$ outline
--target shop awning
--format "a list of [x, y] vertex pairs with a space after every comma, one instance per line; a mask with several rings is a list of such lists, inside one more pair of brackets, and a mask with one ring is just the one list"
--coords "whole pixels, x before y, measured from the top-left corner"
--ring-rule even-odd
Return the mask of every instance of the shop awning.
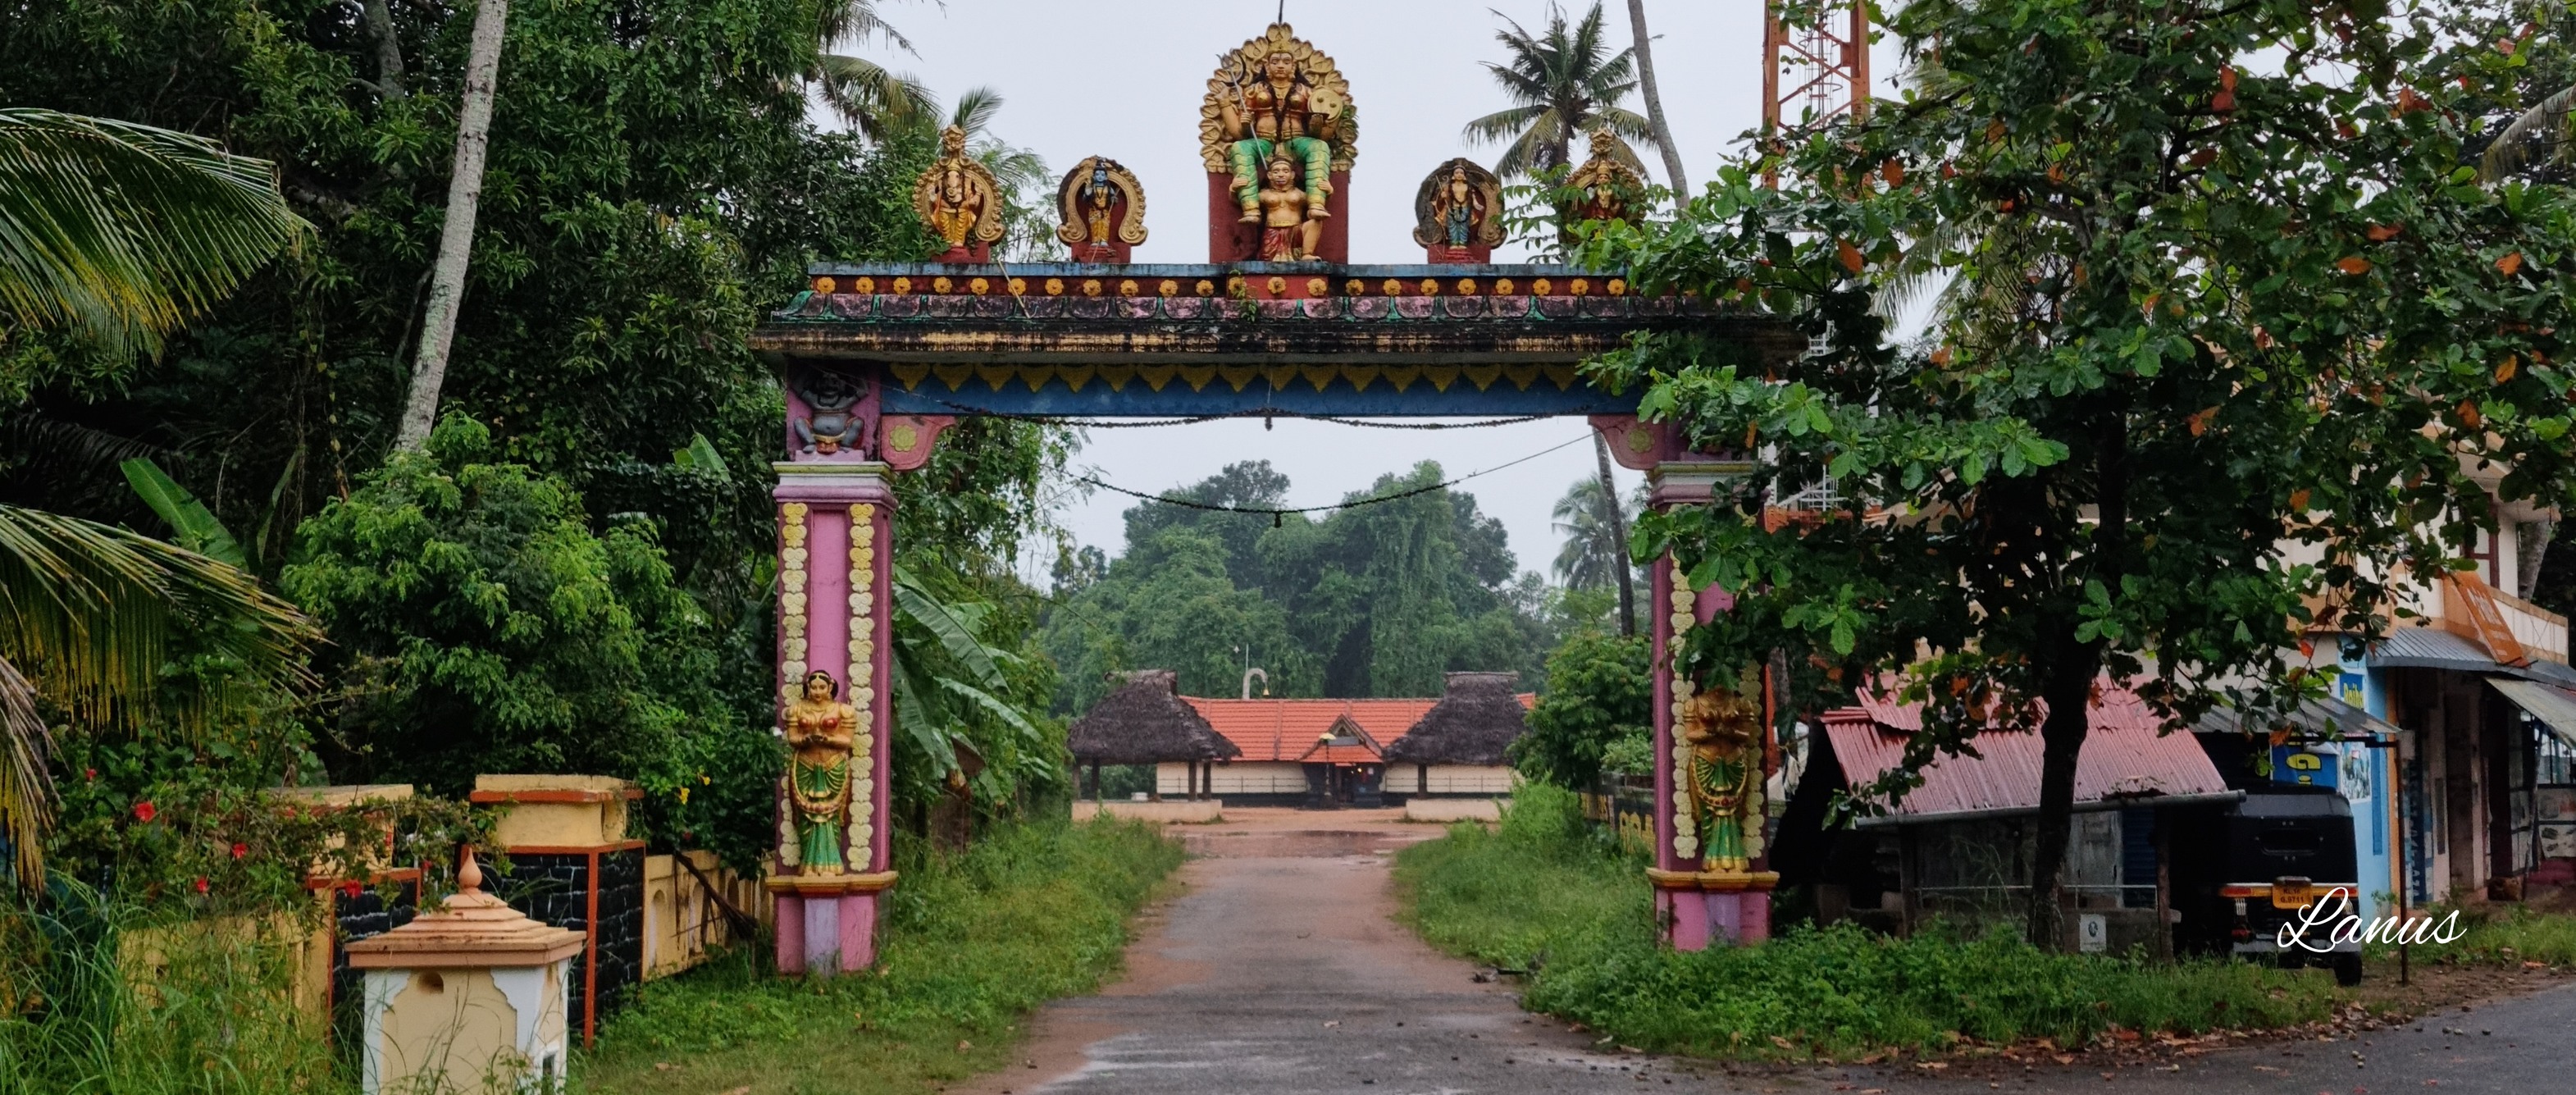
[[[2312, 698], [2304, 701], [2286, 717], [2289, 724], [2311, 740], [2338, 740], [2358, 736], [2392, 738], [2402, 732], [2400, 728], [2347, 703], [2331, 698]], [[2193, 729], [2206, 733], [2233, 733], [2245, 730], [2238, 712], [2214, 708], [2198, 720]]]
[[2529, 681], [2490, 677], [2487, 682], [2516, 706], [2533, 717], [2571, 747], [2576, 747], [2576, 693]]

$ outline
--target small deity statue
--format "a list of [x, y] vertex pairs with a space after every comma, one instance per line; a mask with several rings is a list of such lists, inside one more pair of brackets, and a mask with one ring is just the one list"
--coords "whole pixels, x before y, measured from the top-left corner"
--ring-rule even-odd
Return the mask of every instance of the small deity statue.
[[1313, 211], [1307, 200], [1309, 196], [1298, 187], [1297, 165], [1283, 149], [1268, 162], [1264, 185], [1257, 197], [1264, 229], [1258, 255], [1264, 262], [1290, 262], [1312, 257], [1323, 225], [1311, 218]]
[[847, 869], [840, 843], [851, 805], [852, 760], [856, 752], [856, 729], [859, 717], [855, 708], [838, 700], [839, 684], [827, 671], [815, 670], [804, 677], [801, 699], [788, 706], [785, 715], [786, 739], [792, 751], [787, 789], [794, 816], [799, 868], [804, 875], [838, 875]]
[[1699, 692], [1686, 701], [1678, 734], [1688, 750], [1684, 781], [1703, 852], [1702, 870], [1714, 872], [1748, 871], [1754, 843], [1762, 820], [1760, 806], [1763, 773], [1762, 728], [1758, 703], [1752, 696], [1757, 685], [1740, 690], [1718, 687]]
[[1582, 192], [1582, 197], [1565, 228], [1570, 232], [1573, 224], [1589, 220], [1605, 221], [1629, 221], [1645, 185], [1636, 172], [1618, 159], [1616, 139], [1607, 129], [1593, 131], [1590, 140], [1591, 157], [1568, 177], [1567, 185]]
[[984, 165], [966, 154], [966, 136], [963, 130], [952, 125], [942, 132], [942, 157], [920, 176], [914, 190], [915, 213], [949, 249], [938, 260], [948, 262], [988, 262], [990, 245], [1004, 236], [998, 183]]
[[1058, 191], [1062, 217], [1056, 236], [1071, 247], [1075, 262], [1126, 262], [1130, 247], [1143, 243], [1148, 235], [1143, 223], [1145, 203], [1142, 187], [1134, 175], [1114, 160], [1096, 156], [1080, 162], [1065, 177]]
[[865, 394], [861, 386], [834, 372], [818, 371], [809, 374], [796, 391], [809, 413], [791, 419], [791, 428], [799, 450], [804, 453], [825, 456], [835, 455], [845, 448], [856, 451], [862, 448], [866, 422], [856, 409]]
[[1489, 258], [1492, 247], [1503, 242], [1504, 230], [1496, 214], [1500, 204], [1500, 183], [1489, 171], [1462, 157], [1445, 163], [1425, 179], [1417, 196], [1415, 238], [1435, 263], [1480, 262]]

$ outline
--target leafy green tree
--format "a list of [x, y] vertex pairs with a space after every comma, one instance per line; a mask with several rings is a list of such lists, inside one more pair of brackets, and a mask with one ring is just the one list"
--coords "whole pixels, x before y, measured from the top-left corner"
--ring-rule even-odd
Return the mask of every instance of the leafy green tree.
[[1605, 127], [1615, 136], [1614, 156], [1643, 175], [1645, 170], [1629, 143], [1657, 141], [1651, 121], [1617, 105], [1637, 85], [1634, 49], [1609, 52], [1602, 4], [1597, 0], [1581, 20], [1570, 27], [1565, 12], [1551, 3], [1546, 31], [1536, 36], [1506, 17], [1508, 29], [1495, 35], [1510, 56], [1506, 62], [1484, 64], [1516, 105], [1466, 123], [1464, 134], [1471, 143], [1509, 142], [1494, 170], [1502, 177], [1539, 176], [1574, 165], [1574, 148], [1580, 136]]
[[[1805, 705], [1845, 702], [1850, 685], [1884, 676], [1925, 705], [1927, 730], [1908, 742], [1912, 770], [1991, 723], [2036, 727], [2045, 743], [2029, 934], [2059, 946], [2059, 882], [2088, 698], [2102, 676], [2129, 679], [2175, 725], [2222, 704], [2266, 720], [2322, 685], [2301, 645], [2311, 633], [2377, 634], [2400, 608], [2390, 576], [2451, 568], [2504, 501], [2566, 505], [2571, 457], [2562, 344], [2576, 272], [2576, 209], [2563, 188], [2516, 180], [2479, 185], [2467, 107], [2516, 77], [2511, 54], [2447, 29], [2477, 4], [2283, 0], [2216, 6], [2170, 0], [1915, 0], [1886, 25], [1909, 58], [1934, 50], [1952, 81], [1755, 163], [1739, 163], [1671, 225], [1609, 230], [1587, 247], [1589, 261], [1629, 269], [1638, 284], [1774, 316], [1827, 341], [1820, 353], [1758, 365], [1702, 331], [1650, 335], [1598, 365], [1602, 381], [1645, 387], [1643, 414], [1680, 423], [1702, 448], [1768, 447], [1784, 475], [1821, 474], [1854, 506], [1772, 530], [1730, 504], [1647, 517], [1641, 540], [1675, 555], [1691, 579], [1748, 595], [1690, 638], [1684, 669], [1712, 686], [1785, 649]], [[1972, 288], [1919, 345], [1894, 345], [1872, 307], [1907, 253], [1942, 239], [1938, 263]], [[1826, 4], [1784, 4], [1789, 20], [1817, 19]]]
[[[1111, 674], [1142, 668], [1175, 669], [1184, 694], [1234, 696], [1247, 664], [1264, 669], [1273, 695], [1322, 695], [1320, 663], [1289, 633], [1286, 613], [1258, 588], [1244, 588], [1229, 576], [1230, 554], [1212, 529], [1173, 524], [1131, 541], [1127, 551], [1101, 580], [1064, 598], [1049, 614], [1043, 643], [1062, 673], [1054, 709], [1065, 713], [1083, 711], [1113, 687]], [[1142, 505], [1129, 513], [1132, 530], [1139, 510], [1171, 508]]]
[[1651, 738], [1652, 676], [1650, 670], [1651, 637], [1586, 631], [1570, 637], [1548, 657], [1546, 689], [1529, 716], [1529, 731], [1510, 746], [1514, 766], [1528, 777], [1581, 791], [1595, 786], [1604, 770], [1605, 753], [1636, 752], [1635, 742]]
[[[767, 801], [777, 752], [765, 728], [746, 725], [720, 700], [705, 614], [681, 591], [648, 523], [623, 521], [595, 534], [575, 492], [520, 465], [499, 462], [491, 434], [468, 418], [449, 416], [424, 455], [400, 454], [302, 527], [297, 560], [283, 570], [283, 588], [326, 625], [333, 640], [325, 664], [338, 693], [323, 750], [342, 778], [400, 777], [452, 796], [469, 788], [478, 772], [559, 772], [603, 774], [638, 779], [666, 792], [701, 775], [726, 775], [731, 784], [699, 783], [690, 798], [708, 810]], [[722, 754], [744, 760], [719, 773], [677, 772], [682, 758]]]

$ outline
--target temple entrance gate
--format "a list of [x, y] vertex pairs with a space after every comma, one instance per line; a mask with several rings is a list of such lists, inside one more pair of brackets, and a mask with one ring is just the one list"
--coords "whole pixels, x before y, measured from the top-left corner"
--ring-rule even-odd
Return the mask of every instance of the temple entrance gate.
[[[808, 288], [754, 332], [751, 344], [781, 369], [788, 405], [778, 472], [780, 729], [795, 755], [780, 782], [778, 837], [767, 886], [778, 896], [777, 962], [782, 973], [854, 972], [874, 963], [878, 894], [896, 881], [888, 856], [893, 475], [926, 464], [943, 429], [976, 414], [1066, 418], [1586, 416], [1622, 465], [1646, 473], [1656, 508], [1728, 499], [1754, 469], [1742, 456], [1686, 452], [1669, 427], [1636, 421], [1637, 394], [1594, 389], [1576, 367], [1636, 332], [1681, 326], [1740, 345], [1751, 361], [1787, 361], [1807, 345], [1794, 331], [1673, 297], [1640, 297], [1618, 275], [1558, 266], [1487, 264], [1500, 201], [1485, 170], [1460, 160], [1435, 166], [1416, 200], [1427, 264], [1344, 264], [1352, 122], [1346, 81], [1280, 23], [1246, 44], [1209, 84], [1207, 123], [1210, 263], [1127, 264], [1126, 249], [1144, 238], [1142, 185], [1114, 161], [1094, 156], [1065, 177], [1060, 235], [1086, 263], [993, 264], [984, 227], [998, 199], [981, 167], [953, 152], [922, 177], [915, 208], [950, 249], [929, 263], [816, 263]], [[1715, 697], [1673, 671], [1676, 638], [1726, 606], [1724, 595], [1690, 591], [1668, 564], [1652, 568], [1657, 911], [1674, 946], [1766, 938], [1770, 888], [1758, 800], [1769, 738], [1722, 747], [1704, 732], [1676, 742], [1676, 725]], [[1591, 219], [1622, 216], [1615, 165], [1599, 154], [1585, 169], [1606, 179]], [[1722, 801], [1733, 823], [1706, 817], [1710, 770], [1754, 791]], [[1239, 168], [1265, 157], [1274, 177], [1245, 203]], [[1718, 824], [1740, 825], [1741, 838], [1722, 849], [1702, 845]]]

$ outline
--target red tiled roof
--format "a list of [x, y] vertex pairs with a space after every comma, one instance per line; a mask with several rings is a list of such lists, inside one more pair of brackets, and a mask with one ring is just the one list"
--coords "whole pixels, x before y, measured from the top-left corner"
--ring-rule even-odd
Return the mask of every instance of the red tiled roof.
[[[2075, 799], [2078, 803], [2224, 793], [2226, 786], [2190, 732], [2161, 733], [2158, 717], [2132, 691], [2105, 685], [2090, 715], [2091, 730], [2077, 762]], [[2037, 731], [1997, 729], [1978, 734], [1973, 744], [1982, 757], [1944, 756], [1923, 772], [1924, 783], [1907, 794], [1891, 813], [1908, 819], [1969, 812], [2034, 810], [2038, 807], [2043, 743]], [[1871, 781], [1900, 764], [1907, 737], [1920, 730], [1920, 707], [1862, 693], [1857, 707], [1827, 712], [1824, 728], [1846, 777], [1854, 787]]]
[[[1218, 733], [1243, 751], [1237, 762], [1306, 761], [1352, 764], [1382, 764], [1381, 748], [1406, 734], [1440, 701], [1436, 698], [1404, 699], [1226, 699], [1183, 696], [1184, 700]], [[1360, 731], [1356, 745], [1319, 746], [1318, 737], [1333, 732], [1345, 717]], [[1534, 693], [1519, 696], [1525, 708], [1535, 703]]]

